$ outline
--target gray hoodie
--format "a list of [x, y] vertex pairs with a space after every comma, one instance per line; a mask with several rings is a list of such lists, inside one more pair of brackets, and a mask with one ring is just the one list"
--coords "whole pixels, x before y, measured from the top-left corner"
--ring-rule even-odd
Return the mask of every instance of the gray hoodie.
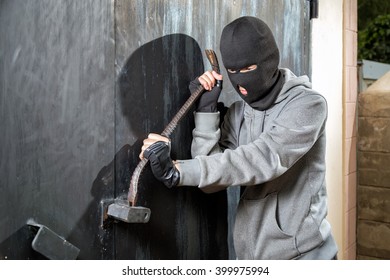
[[325, 177], [325, 127], [327, 116], [327, 103], [323, 96], [312, 90], [309, 80], [306, 76], [296, 77], [289, 69], [281, 69], [285, 83], [274, 105], [266, 111], [255, 110], [242, 101], [235, 102], [229, 109], [220, 128], [219, 125], [219, 113], [195, 113], [195, 127], [193, 131], [192, 154], [194, 159], [178, 161], [181, 177], [179, 185], [197, 186], [206, 193], [210, 193], [225, 189], [230, 186], [242, 186], [243, 190], [238, 207], [234, 229], [234, 245], [238, 259], [332, 259], [337, 253], [337, 247], [331, 233], [331, 227], [326, 219], [327, 211], [327, 199]]

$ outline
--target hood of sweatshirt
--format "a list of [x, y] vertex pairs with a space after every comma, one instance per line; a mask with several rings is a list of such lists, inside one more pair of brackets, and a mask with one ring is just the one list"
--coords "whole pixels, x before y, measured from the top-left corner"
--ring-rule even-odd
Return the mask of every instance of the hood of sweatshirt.
[[286, 68], [281, 68], [280, 71], [281, 71], [284, 82], [283, 86], [279, 94], [274, 103], [275, 104], [279, 103], [289, 96], [289, 92], [290, 90], [296, 87], [301, 86], [311, 90], [312, 86], [312, 85], [308, 77], [308, 76], [305, 75], [297, 77], [292, 71]]

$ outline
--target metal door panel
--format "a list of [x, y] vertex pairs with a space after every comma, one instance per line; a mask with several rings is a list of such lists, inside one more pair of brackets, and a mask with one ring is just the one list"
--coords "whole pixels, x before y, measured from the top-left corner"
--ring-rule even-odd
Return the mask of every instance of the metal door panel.
[[[118, 77], [117, 92], [116, 129], [117, 149], [130, 141], [131, 151], [129, 169], [133, 171], [141, 145], [141, 141], [150, 132], [160, 133], [188, 96], [188, 82], [204, 72], [204, 68], [210, 68], [202, 52], [205, 48], [214, 48], [219, 55], [219, 38], [222, 28], [232, 20], [242, 15], [259, 16], [269, 23], [274, 32], [282, 53], [282, 66], [287, 66], [299, 74], [305, 73], [306, 60], [303, 52], [307, 43], [304, 39], [306, 5], [305, 1], [244, 1], [181, 1], [115, 1], [116, 63]], [[140, 190], [143, 195], [143, 205], [152, 208], [151, 222], [146, 225], [132, 225], [118, 224], [116, 235], [116, 258], [166, 259], [164, 258], [180, 259], [227, 258], [226, 246], [228, 233], [226, 227], [226, 212], [223, 205], [229, 202], [224, 191], [213, 196], [203, 194], [196, 190], [166, 190], [164, 186], [155, 181], [150, 173], [144, 176]], [[173, 135], [172, 144], [173, 156], [181, 159], [190, 157], [191, 131], [193, 127], [191, 114]], [[227, 107], [237, 98], [228, 81], [225, 81], [225, 94], [221, 99]], [[117, 190], [117, 196], [125, 192], [130, 178], [117, 178], [122, 184]], [[232, 189], [229, 193], [230, 208], [233, 216], [237, 196]], [[213, 233], [216, 229], [220, 229], [224, 243], [214, 238]], [[217, 228], [210, 231], [210, 224]], [[231, 251], [230, 258], [235, 256]], [[302, 34], [301, 39], [296, 34]], [[233, 249], [230, 241], [230, 251]], [[204, 65], [200, 64], [203, 59]]]
[[[51, 229], [80, 249], [79, 258], [112, 258], [112, 244], [104, 244], [105, 233], [99, 230], [98, 204], [103, 196], [114, 196], [114, 188], [107, 189], [104, 182], [96, 180], [100, 170], [111, 162], [115, 153], [114, 109], [115, 87], [113, 24], [113, 3], [109, 1], [0, 1], [0, 104], [1, 116], [0, 129], [2, 133], [0, 149], [0, 209], [2, 213], [0, 220], [0, 258], [30, 258], [24, 251], [31, 250], [31, 245], [17, 233], [25, 232], [27, 221], [31, 219]], [[17, 242], [10, 246], [8, 241], [14, 240], [13, 235], [18, 236]]]
[[[34, 233], [28, 221], [43, 225], [80, 249], [78, 259], [217, 259], [234, 258], [231, 231], [238, 194], [236, 188], [208, 196], [195, 188], [186, 187], [176, 190], [169, 190], [155, 180], [148, 168], [142, 176], [139, 202], [152, 210], [151, 222], [144, 224], [129, 224], [114, 221], [103, 229], [101, 222], [104, 202], [127, 193], [132, 172], [136, 166], [142, 141], [149, 132], [160, 132], [188, 97], [188, 82], [210, 67], [202, 51], [207, 48], [214, 48], [219, 56], [219, 37], [223, 27], [232, 20], [242, 15], [258, 16], [266, 21], [274, 32], [281, 52], [281, 66], [291, 68], [298, 76], [309, 72], [309, 37], [308, 0], [262, 1], [227, 0], [217, 1], [160, 0], [68, 1], [15, 1], [0, 1], [0, 131], [0, 211], [5, 214], [0, 217], [0, 259], [45, 258], [30, 248]], [[172, 135], [172, 154], [174, 158], [189, 158], [193, 117], [190, 112]], [[225, 79], [224, 87], [225, 91], [220, 100], [226, 107], [238, 99], [229, 82]]]

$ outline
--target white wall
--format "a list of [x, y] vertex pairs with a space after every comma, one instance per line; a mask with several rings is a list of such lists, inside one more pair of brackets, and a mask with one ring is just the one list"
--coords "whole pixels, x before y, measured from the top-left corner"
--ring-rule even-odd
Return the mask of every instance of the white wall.
[[343, 1], [337, 0], [326, 0], [324, 1], [319, 1], [319, 18], [312, 20], [312, 40], [311, 44], [312, 60], [312, 78], [313, 88], [323, 94], [327, 100], [328, 104], [327, 139], [327, 177], [329, 213], [328, 218], [331, 224], [339, 249], [339, 257], [340, 259], [345, 248], [342, 248], [343, 240], [343, 146], [343, 97], [342, 93], [343, 79]]

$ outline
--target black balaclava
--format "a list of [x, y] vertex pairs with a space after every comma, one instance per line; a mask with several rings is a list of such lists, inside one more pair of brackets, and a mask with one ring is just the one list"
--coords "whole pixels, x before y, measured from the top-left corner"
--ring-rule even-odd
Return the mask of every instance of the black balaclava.
[[[278, 67], [279, 63], [279, 51], [271, 30], [263, 21], [257, 18], [245, 16], [237, 19], [232, 22], [225, 27], [222, 32], [220, 44], [220, 49], [224, 65], [226, 69], [238, 70], [251, 65], [257, 65], [257, 69], [244, 73], [238, 72], [234, 73], [227, 72], [233, 86], [243, 100], [253, 108], [259, 110], [265, 110], [271, 107], [278, 95], [283, 85], [283, 78]], [[244, 96], [239, 90], [239, 85], [245, 88], [248, 94]]]

